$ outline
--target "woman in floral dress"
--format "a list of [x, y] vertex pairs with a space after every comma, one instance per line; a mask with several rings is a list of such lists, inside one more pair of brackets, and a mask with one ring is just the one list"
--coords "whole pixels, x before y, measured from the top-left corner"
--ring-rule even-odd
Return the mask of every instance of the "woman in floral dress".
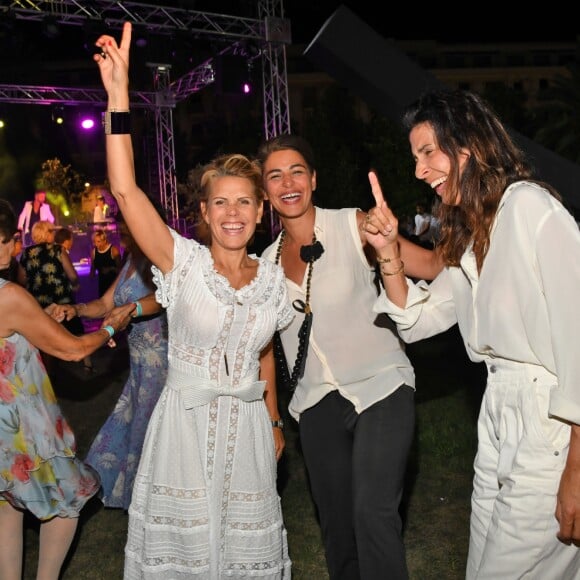
[[[41, 521], [39, 558], [36, 577], [45, 580], [58, 580], [62, 565], [74, 538], [81, 509], [99, 489], [99, 478], [94, 470], [76, 458], [76, 439], [59, 407], [39, 352], [39, 348], [60, 359], [79, 361], [103, 345], [113, 333], [128, 325], [133, 308], [117, 312], [104, 321], [108, 326], [82, 336], [74, 336], [48, 315], [54, 308], [49, 306], [44, 312], [33, 296], [17, 284], [0, 278], [0, 578], [21, 578], [23, 563], [23, 527], [25, 511], [29, 511]], [[0, 199], [0, 270], [9, 264], [16, 230], [16, 217], [9, 203]]]
[[133, 485], [148, 422], [167, 378], [167, 319], [164, 309], [155, 299], [152, 279], [151, 264], [139, 249], [124, 222], [119, 220], [118, 226], [126, 257], [125, 262], [119, 275], [103, 296], [89, 303], [63, 307], [64, 314], [69, 318], [77, 315], [88, 318], [101, 318], [115, 307], [121, 307], [127, 304], [139, 303], [127, 333], [130, 362], [130, 372], [121, 394], [112, 412], [97, 434], [85, 460], [98, 471], [102, 484], [101, 499], [106, 507], [128, 509], [131, 500]]

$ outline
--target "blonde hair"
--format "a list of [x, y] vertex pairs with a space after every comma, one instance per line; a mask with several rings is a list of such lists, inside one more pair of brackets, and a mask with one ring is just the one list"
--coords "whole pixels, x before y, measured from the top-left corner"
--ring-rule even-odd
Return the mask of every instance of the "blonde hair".
[[49, 221], [44, 220], [35, 223], [31, 230], [31, 238], [34, 244], [38, 244], [48, 242], [50, 234], [54, 232], [55, 228], [54, 224]]
[[[201, 175], [199, 184], [200, 198], [200, 202], [207, 203], [214, 179], [225, 177], [238, 177], [248, 179], [253, 187], [253, 194], [258, 206], [262, 206], [264, 199], [264, 191], [262, 183], [262, 175], [260, 163], [241, 154], [224, 154], [216, 158], [201, 168]], [[202, 219], [198, 224], [196, 230], [196, 234], [201, 241], [207, 244], [211, 238], [209, 227]]]
[[103, 239], [108, 242], [108, 238], [107, 235], [105, 231], [101, 229], [96, 229], [93, 234], [92, 237], [93, 242], [95, 242], [97, 238], [98, 239]]

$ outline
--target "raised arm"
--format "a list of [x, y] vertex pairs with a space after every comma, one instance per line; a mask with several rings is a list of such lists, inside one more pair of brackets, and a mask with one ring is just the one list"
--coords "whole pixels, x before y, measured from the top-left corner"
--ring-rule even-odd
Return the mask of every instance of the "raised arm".
[[[442, 271], [444, 265], [439, 253], [435, 250], [430, 250], [416, 244], [397, 233], [398, 250], [401, 258], [405, 264], [405, 272], [409, 277], [431, 281]], [[368, 222], [367, 216], [372, 217], [371, 213], [358, 212], [357, 216], [361, 241], [363, 245], [373, 247], [367, 236], [366, 226]], [[372, 187], [372, 180], [376, 181], [374, 186], [380, 188], [375, 174], [371, 171], [369, 178]], [[394, 216], [386, 204], [381, 191], [380, 196], [380, 203], [384, 203], [393, 219]], [[368, 259], [372, 260], [372, 252], [367, 251]]]
[[[110, 188], [128, 227], [137, 244], [148, 258], [165, 274], [173, 267], [173, 240], [167, 227], [145, 194], [136, 183], [132, 142], [130, 133], [106, 134], [106, 152], [108, 173]], [[124, 23], [120, 45], [112, 36], [102, 35], [96, 42], [102, 53], [94, 55], [94, 60], [98, 64], [103, 84], [108, 96], [108, 104], [107, 111], [114, 115], [119, 112], [126, 112], [130, 110], [128, 69], [131, 38], [131, 23]]]
[[376, 206], [367, 214], [363, 228], [367, 241], [375, 250], [381, 276], [388, 298], [395, 304], [401, 307], [405, 307], [408, 291], [408, 287], [405, 275], [407, 266], [401, 254], [398, 232], [398, 221], [384, 199], [381, 188], [375, 173], [370, 171], [369, 179]]

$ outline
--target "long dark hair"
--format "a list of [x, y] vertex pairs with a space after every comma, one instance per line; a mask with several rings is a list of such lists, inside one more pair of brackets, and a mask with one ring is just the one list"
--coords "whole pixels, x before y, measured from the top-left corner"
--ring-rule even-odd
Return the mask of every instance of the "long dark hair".
[[[403, 125], [408, 133], [417, 125], [427, 123], [433, 128], [438, 146], [450, 159], [451, 168], [446, 184], [446, 190], [453, 200], [461, 196], [459, 205], [441, 205], [438, 216], [441, 222], [441, 238], [438, 247], [446, 265], [457, 266], [468, 245], [472, 242], [478, 268], [480, 270], [489, 247], [491, 226], [504, 191], [511, 183], [521, 180], [532, 180], [533, 172], [522, 150], [518, 148], [492, 108], [479, 96], [468, 91], [452, 90], [427, 93], [407, 108], [403, 116]], [[459, 160], [462, 150], [468, 150], [470, 155], [460, 176]], [[560, 199], [558, 193], [549, 185], [541, 183], [551, 194]]]

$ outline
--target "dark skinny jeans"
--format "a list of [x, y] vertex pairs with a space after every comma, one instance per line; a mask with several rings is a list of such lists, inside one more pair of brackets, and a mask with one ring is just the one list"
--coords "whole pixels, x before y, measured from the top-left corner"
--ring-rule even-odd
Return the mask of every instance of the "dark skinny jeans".
[[408, 575], [402, 532], [402, 523], [399, 510], [408, 458], [414, 434], [415, 421], [414, 390], [404, 384], [389, 396], [373, 405], [358, 415], [352, 404], [334, 390], [316, 405], [301, 414], [299, 424], [300, 438], [314, 501], [318, 511], [330, 580], [408, 580]]

